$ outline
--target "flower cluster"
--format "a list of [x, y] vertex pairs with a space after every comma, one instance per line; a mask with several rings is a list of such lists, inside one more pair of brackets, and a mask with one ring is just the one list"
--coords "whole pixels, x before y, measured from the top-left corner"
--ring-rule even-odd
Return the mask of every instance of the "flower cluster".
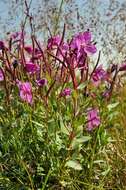
[[[0, 41], [0, 59], [1, 63], [0, 74], [0, 82], [2, 82], [6, 90], [8, 96], [13, 92], [13, 88], [18, 87], [20, 97], [22, 101], [26, 102], [31, 105], [35, 104], [34, 103], [34, 99], [40, 95], [40, 100], [41, 98], [48, 104], [48, 99], [51, 93], [54, 93], [55, 89], [57, 86], [62, 90], [58, 90], [59, 94], [58, 95], [59, 98], [69, 97], [73, 97], [73, 92], [77, 92], [82, 93], [84, 96], [95, 97], [98, 95], [92, 89], [103, 85], [103, 87], [97, 89], [102, 89], [101, 93], [103, 98], [110, 98], [113, 88], [113, 82], [117, 74], [121, 71], [126, 71], [126, 63], [119, 67], [112, 65], [111, 71], [105, 70], [101, 64], [97, 60], [97, 63], [93, 69], [91, 69], [88, 57], [96, 53], [97, 49], [95, 44], [92, 39], [91, 33], [88, 29], [88, 31], [82, 32], [75, 35], [70, 39], [65, 40], [64, 34], [65, 30], [61, 36], [57, 35], [49, 38], [46, 45], [42, 45], [35, 36], [32, 36], [32, 44], [30, 45], [25, 42], [25, 35], [24, 31], [11, 34], [9, 40], [9, 46], [5, 41]], [[87, 111], [88, 119], [88, 124], [87, 128], [89, 131], [96, 127], [100, 126], [100, 120], [99, 111], [97, 108], [93, 108]], [[7, 92], [8, 91], [7, 87], [10, 83], [11, 91]], [[85, 86], [81, 91], [80, 86]], [[109, 86], [109, 89], [106, 88]]]

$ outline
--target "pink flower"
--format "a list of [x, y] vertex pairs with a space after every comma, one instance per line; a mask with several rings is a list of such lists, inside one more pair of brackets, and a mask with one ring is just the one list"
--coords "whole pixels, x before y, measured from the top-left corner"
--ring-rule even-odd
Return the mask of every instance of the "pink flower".
[[100, 80], [106, 80], [107, 78], [107, 73], [102, 67], [102, 65], [100, 65], [100, 66], [96, 68], [92, 75], [92, 80], [93, 82], [96, 86], [100, 84], [99, 83], [102, 81]]
[[43, 87], [43, 86], [47, 85], [47, 79], [43, 78], [43, 79], [36, 80], [36, 82], [39, 87]]
[[35, 64], [31, 62], [27, 62], [25, 66], [25, 68], [27, 72], [32, 74], [35, 73], [40, 70], [40, 69], [39, 65]]
[[32, 54], [33, 50], [34, 49], [30, 46], [25, 46], [24, 48], [27, 53]]
[[22, 100], [28, 102], [30, 104], [32, 104], [32, 88], [30, 83], [28, 82], [22, 82], [18, 81], [18, 85], [17, 83], [20, 92], [20, 96]]
[[58, 35], [53, 37], [48, 40], [47, 49], [52, 51], [54, 55], [60, 59], [62, 62], [64, 59], [64, 58], [69, 51], [69, 44], [63, 41], [62, 40], [60, 36]]
[[86, 67], [86, 63], [87, 55], [86, 53], [82, 53], [78, 54], [77, 60], [78, 66], [78, 68], [86, 70], [87, 69], [89, 68]]
[[97, 109], [91, 108], [93, 109], [88, 110], [87, 116], [88, 118], [87, 130], [90, 131], [94, 129], [94, 128], [99, 126], [100, 125], [100, 121], [99, 110]]
[[58, 58], [62, 60], [63, 62], [63, 59], [68, 51], [69, 51], [69, 44], [65, 42], [64, 42], [59, 46], [57, 47], [59, 48], [57, 54]]
[[61, 41], [61, 37], [58, 35], [53, 37], [52, 37], [48, 39], [48, 43], [47, 48], [50, 49], [51, 49], [56, 46], [60, 46], [59, 45]]
[[125, 63], [121, 65], [119, 69], [119, 71], [126, 71], [126, 63]]
[[92, 54], [96, 53], [97, 50], [95, 45], [93, 43], [92, 45], [91, 38], [91, 33], [89, 31], [85, 31], [87, 32], [80, 33], [75, 36], [74, 37], [71, 42], [70, 45], [71, 49], [76, 50], [77, 50], [78, 54], [81, 50], [81, 54], [82, 53], [84, 52], [88, 54]]
[[24, 47], [25, 51], [29, 54], [32, 54], [33, 52], [34, 51], [34, 54], [37, 55], [39, 54], [40, 56], [41, 53], [39, 49], [38, 48], [34, 48], [34, 49], [33, 51], [33, 47], [31, 46], [26, 46]]
[[32, 61], [30, 62], [35, 62], [33, 61], [40, 59], [42, 56], [42, 54], [36, 54], [38, 55], [33, 55], [35, 56], [30, 59]]
[[0, 68], [0, 81], [3, 81], [4, 80], [4, 76], [2, 70]]
[[65, 88], [61, 94], [63, 96], [70, 96], [71, 94], [71, 89], [69, 88]]
[[111, 89], [106, 89], [102, 94], [103, 99], [104, 98], [108, 98], [110, 95]]

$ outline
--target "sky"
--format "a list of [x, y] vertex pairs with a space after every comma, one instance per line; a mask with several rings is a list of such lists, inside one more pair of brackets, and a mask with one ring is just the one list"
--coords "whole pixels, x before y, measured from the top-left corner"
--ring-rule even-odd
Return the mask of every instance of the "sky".
[[[8, 31], [12, 31], [12, 32], [20, 30], [20, 26], [23, 16], [23, 9], [18, 7], [18, 3], [16, 4], [15, 2], [21, 1], [23, 2], [23, 0], [0, 0], [0, 39], [5, 38], [7, 30]], [[111, 18], [115, 13], [113, 10], [116, 10], [117, 13], [118, 9], [116, 7], [117, 5], [121, 5], [122, 3], [126, 3], [126, 0], [112, 0], [113, 2], [113, 3], [111, 7], [111, 13], [113, 14], [108, 17], [106, 15], [108, 8], [109, 4], [109, 0], [91, 0], [95, 10], [96, 10], [96, 8], [102, 18], [102, 21], [106, 24]], [[91, 22], [88, 19], [88, 17], [92, 16], [93, 19], [93, 14], [90, 9], [89, 6], [89, 0], [74, 0], [77, 5], [79, 14], [87, 19], [87, 29], [88, 27], [88, 21]], [[32, 2], [31, 9], [35, 11], [37, 15], [37, 11], [39, 7], [43, 2], [43, 0], [32, 0]], [[99, 30], [104, 34], [106, 34], [105, 27], [102, 28], [101, 24], [100, 26], [99, 24], [97, 29]], [[16, 12], [16, 14], [15, 16], [11, 10], [12, 2], [14, 2], [13, 5], [15, 5], [13, 7]], [[97, 45], [99, 50], [102, 49], [102, 46], [100, 41], [99, 40]], [[55, 2], [59, 7], [61, 0], [55, 0]], [[113, 26], [117, 28], [117, 30], [120, 30], [120, 25], [117, 25]], [[77, 21], [75, 19], [74, 25], [77, 25]], [[103, 64], [107, 60], [102, 59]], [[73, 14], [73, 18], [76, 14], [76, 13], [71, 13]], [[96, 39], [98, 39], [98, 37], [96, 34]], [[95, 30], [93, 30], [93, 33], [95, 33]], [[49, 0], [47, 0], [48, 3]], [[120, 8], [120, 6], [117, 7]], [[83, 22], [83, 21], [84, 20], [80, 21]], [[113, 53], [114, 55], [114, 50]]]
[[[23, 14], [23, 10], [20, 8], [19, 10], [18, 4], [17, 4], [14, 2], [18, 1], [16, 2], [21, 1], [23, 2], [23, 0], [0, 0], [0, 32], [0, 36], [3, 36], [3, 31], [7, 28], [11, 30], [13, 30], [20, 25]], [[104, 16], [105, 11], [108, 9], [109, 1], [110, 0], [89, 0], [93, 2], [91, 3], [93, 4], [94, 2], [94, 7], [97, 8], [97, 9], [101, 15], [105, 19], [107, 19], [108, 18]], [[86, 17], [86, 14], [88, 17], [88, 13], [90, 12], [90, 9], [87, 9], [88, 5], [88, 0], [74, 0], [78, 7], [78, 10], [81, 15]], [[43, 1], [44, 0], [32, 0], [32, 4], [31, 8], [34, 10], [38, 8], [40, 3], [41, 5]], [[11, 12], [11, 6], [13, 1], [14, 6], [14, 10], [15, 8], [17, 14], [16, 15], [13, 19], [13, 12]], [[113, 0], [113, 2], [119, 2], [120, 4], [124, 2], [126, 2], [126, 0]], [[61, 1], [62, 0], [55, 0], [56, 4], [59, 5]], [[95, 2], [99, 3], [97, 5], [99, 6], [95, 7]], [[112, 3], [114, 4], [112, 5], [116, 7], [116, 3]], [[31, 0], [27, 0], [28, 2]], [[48, 3], [48, 0], [47, 1]], [[114, 12], [113, 13], [114, 15]]]
[[[13, 19], [11, 19], [11, 16], [13, 16], [11, 12], [11, 2], [17, 2], [15, 1], [17, 0], [0, 0], [0, 18], [2, 19], [2, 23], [0, 21], [0, 27], [4, 22], [3, 26], [4, 25], [12, 26], [9, 28], [14, 27], [11, 24], [13, 23]], [[84, 9], [83, 4], [85, 4], [89, 1], [87, 0], [75, 0], [75, 1], [78, 6], [79, 12], [83, 13], [81, 14], [87, 14], [82, 10]], [[106, 9], [108, 5], [109, 0], [98, 0], [99, 2], [99, 10], [102, 12], [104, 8]], [[15, 5], [17, 4], [15, 3], [14, 4], [15, 6], [14, 6], [19, 12], [18, 17], [16, 17], [14, 18], [15, 24], [14, 26], [17, 25], [20, 23], [21, 15], [22, 15], [22, 11], [17, 8], [19, 7]], [[41, 0], [32, 0], [32, 8], [37, 8], [37, 5], [43, 1]], [[54, 1], [58, 4], [60, 4], [61, 0], [56, 0]], [[124, 0], [120, 0], [120, 2], [126, 1]], [[16, 1], [18, 2], [18, 0]]]

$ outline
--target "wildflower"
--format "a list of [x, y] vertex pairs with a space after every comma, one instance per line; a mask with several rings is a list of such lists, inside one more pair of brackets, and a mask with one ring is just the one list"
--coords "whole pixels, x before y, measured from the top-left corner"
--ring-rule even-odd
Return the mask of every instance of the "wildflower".
[[126, 63], [125, 63], [121, 65], [119, 69], [119, 71], [126, 71]]
[[2, 70], [0, 68], [0, 81], [3, 81], [4, 80], [4, 76]]
[[70, 88], [65, 88], [61, 94], [63, 96], [70, 96], [72, 91], [71, 90]]
[[24, 48], [27, 53], [32, 54], [33, 50], [34, 49], [30, 46], [25, 46]]
[[43, 78], [43, 79], [36, 80], [36, 82], [39, 87], [43, 87], [43, 86], [47, 85], [47, 79]]
[[87, 54], [85, 53], [83, 53], [79, 55], [78, 53], [77, 64], [78, 62], [78, 67], [79, 69], [83, 69], [86, 70], [87, 69], [86, 64]]
[[35, 62], [33, 61], [40, 59], [42, 56], [42, 54], [36, 54], [38, 55], [34, 55], [30, 60], [31, 62]]
[[88, 54], [92, 54], [96, 53], [97, 50], [95, 45], [93, 43], [92, 45], [91, 38], [91, 33], [89, 31], [85, 31], [87, 32], [77, 34], [72, 40], [70, 44], [71, 49], [76, 50], [77, 50], [77, 53], [81, 52], [82, 55], [84, 52]]
[[106, 89], [102, 94], [103, 99], [104, 98], [108, 98], [110, 95], [111, 89]]
[[93, 109], [93, 108], [89, 110], [88, 111], [87, 115], [88, 119], [87, 130], [90, 131], [94, 129], [94, 128], [99, 126], [100, 124], [100, 118], [98, 109]]
[[34, 48], [34, 51], [35, 55], [40, 55], [41, 53], [41, 52], [38, 48]]
[[27, 62], [25, 66], [25, 68], [27, 72], [32, 74], [35, 73], [40, 70], [40, 69], [39, 65], [35, 64], [31, 62]]
[[52, 49], [54, 47], [59, 45], [61, 41], [61, 37], [58, 35], [53, 37], [52, 37], [48, 39], [48, 43], [47, 47], [48, 49]]
[[24, 101], [29, 102], [27, 103], [32, 104], [32, 88], [30, 83], [28, 82], [22, 82], [18, 81], [18, 84], [17, 84], [19, 88], [20, 94], [21, 99]]
[[59, 50], [58, 48], [57, 56], [59, 59], [63, 61], [65, 56], [69, 49], [69, 44], [65, 42], [63, 42], [59, 47], [58, 45]]
[[92, 79], [93, 83], [97, 86], [101, 81], [102, 80], [103, 80], [107, 79], [107, 75], [106, 71], [102, 68], [102, 65], [101, 65], [97, 68], [96, 68], [92, 75]]

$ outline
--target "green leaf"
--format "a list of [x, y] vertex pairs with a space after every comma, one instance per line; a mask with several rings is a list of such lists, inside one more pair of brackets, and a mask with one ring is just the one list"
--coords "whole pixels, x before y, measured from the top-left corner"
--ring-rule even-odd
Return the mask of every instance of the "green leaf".
[[59, 135], [58, 134], [57, 132], [56, 136], [55, 143], [57, 146], [57, 147], [59, 151], [62, 147], [62, 141]]
[[40, 127], [44, 127], [44, 125], [35, 121], [32, 120], [32, 123], [36, 124], [35, 125]]
[[101, 173], [101, 175], [106, 176], [109, 172], [111, 168], [109, 166], [108, 169]]
[[77, 87], [78, 90], [82, 90], [88, 85], [88, 81], [86, 82], [84, 82]]
[[60, 122], [61, 132], [67, 135], [69, 135], [70, 132], [69, 131], [67, 128], [68, 127], [64, 125], [62, 117], [60, 117]]
[[90, 140], [92, 138], [89, 136], [84, 136], [80, 138], [77, 140], [80, 142], [85, 142]]
[[112, 111], [114, 112], [110, 112], [109, 117], [108, 115], [109, 120], [113, 121], [114, 120], [112, 119], [117, 117], [118, 119], [119, 112], [117, 111]]
[[80, 165], [81, 164], [76, 161], [70, 160], [67, 162], [66, 161], [66, 166], [67, 166], [76, 170], [82, 170], [82, 166]]
[[110, 111], [115, 108], [119, 105], [119, 102], [115, 102], [117, 103], [109, 104], [107, 107], [109, 111]]
[[75, 138], [72, 143], [72, 148], [74, 149], [78, 147], [79, 145], [79, 147], [83, 145], [83, 143], [88, 141], [92, 138], [89, 136], [84, 136], [80, 138]]
[[103, 160], [95, 160], [94, 163], [96, 164], [105, 163], [105, 161]]

